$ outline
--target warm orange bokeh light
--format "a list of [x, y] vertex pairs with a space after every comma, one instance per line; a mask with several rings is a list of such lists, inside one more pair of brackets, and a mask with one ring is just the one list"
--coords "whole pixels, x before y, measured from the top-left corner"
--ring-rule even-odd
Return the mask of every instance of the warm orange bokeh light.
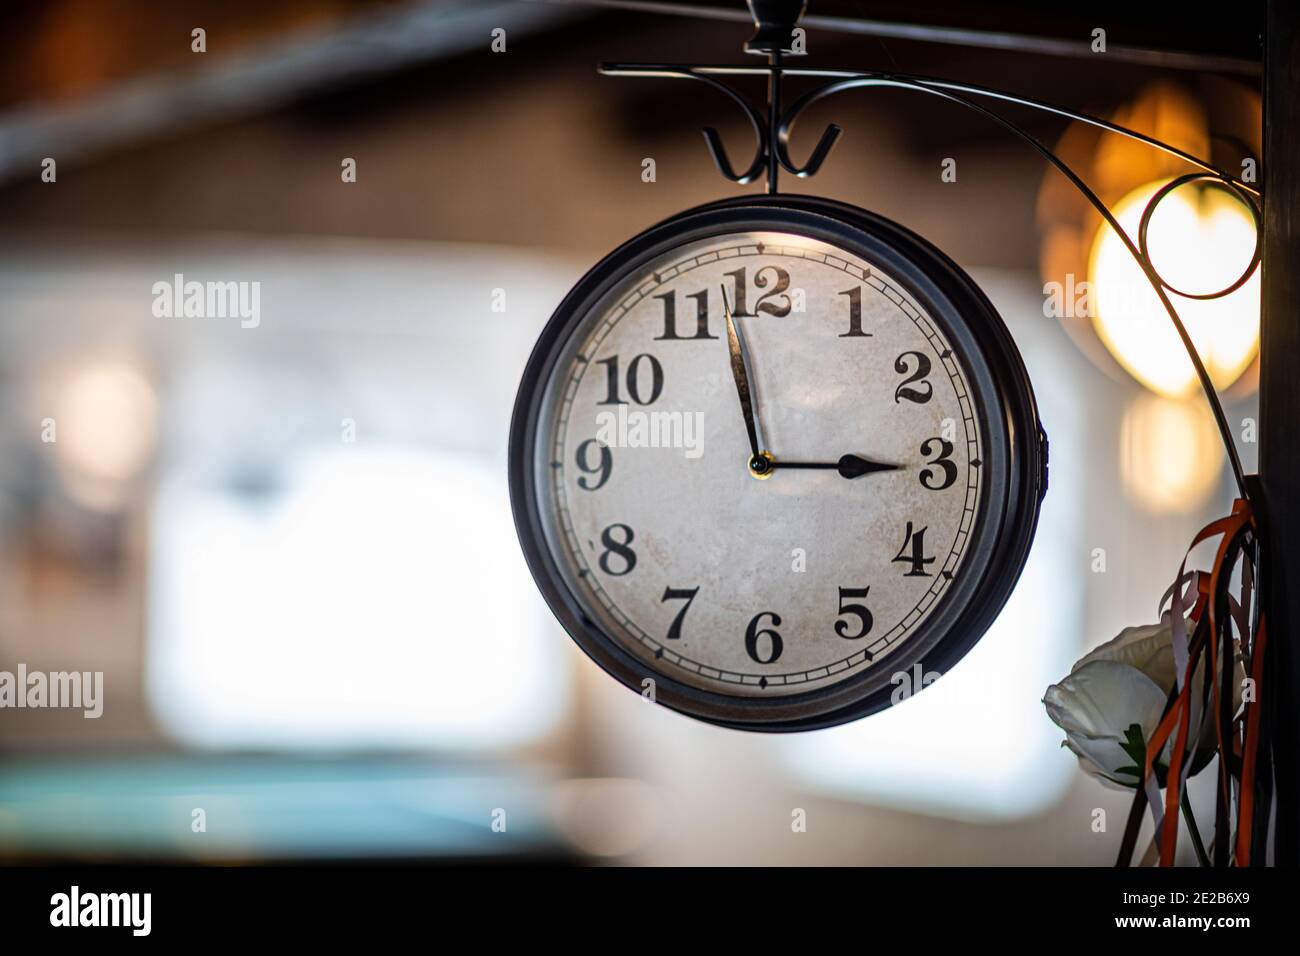
[[[1140, 267], [1114, 231], [1104, 223], [1094, 238], [1089, 259], [1093, 325], [1102, 342], [1121, 365], [1141, 383], [1162, 396], [1185, 397], [1197, 388], [1195, 370], [1169, 317]], [[1170, 284], [1191, 294], [1203, 294], [1232, 285], [1249, 261], [1255, 245], [1254, 219], [1240, 201], [1222, 188], [1186, 186], [1167, 194], [1151, 219], [1147, 245], [1155, 267]], [[1170, 296], [1216, 387], [1223, 390], [1236, 382], [1256, 358], [1259, 345], [1260, 269], [1242, 286], [1222, 299], [1198, 300], [1175, 295]], [[1136, 239], [1145, 204], [1167, 180], [1159, 180], [1134, 189], [1114, 205], [1114, 214], [1127, 233]]]

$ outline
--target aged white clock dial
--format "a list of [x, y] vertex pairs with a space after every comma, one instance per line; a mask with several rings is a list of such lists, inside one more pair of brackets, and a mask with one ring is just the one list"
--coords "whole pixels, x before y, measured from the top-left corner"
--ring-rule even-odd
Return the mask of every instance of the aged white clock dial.
[[550, 604], [577, 642], [615, 677], [658, 701], [706, 720], [751, 729], [790, 730], [837, 723], [884, 707], [919, 662], [925, 676], [942, 674], [978, 639], [1010, 592], [1025, 557], [1045, 479], [1045, 453], [1027, 379], [999, 318], [962, 272], [910, 233], [860, 211], [818, 200], [783, 197], [720, 204], [683, 214], [615, 251], [571, 292], [538, 344], [521, 388], [512, 434], [511, 475], [516, 518], [531, 568]]

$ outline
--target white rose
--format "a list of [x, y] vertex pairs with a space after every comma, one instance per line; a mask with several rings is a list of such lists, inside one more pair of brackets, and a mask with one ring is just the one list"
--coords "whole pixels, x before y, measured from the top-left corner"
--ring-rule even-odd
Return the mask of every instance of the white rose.
[[[1083, 656], [1060, 683], [1049, 686], [1043, 700], [1050, 718], [1067, 733], [1063, 744], [1078, 757], [1081, 768], [1110, 787], [1135, 788], [1143, 762], [1138, 759], [1159, 723], [1175, 679], [1171, 618], [1167, 615], [1160, 624], [1126, 628], [1116, 638]], [[1216, 744], [1212, 708], [1201, 709], [1204, 668], [1197, 669], [1191, 697], [1190, 748], [1193, 752], [1191, 773], [1199, 772], [1211, 758]], [[1171, 737], [1156, 764], [1167, 766], [1172, 749]], [[1241, 679], [1234, 683], [1234, 713], [1239, 700]], [[1237, 677], [1245, 677], [1237, 657]], [[1188, 621], [1189, 636], [1193, 625]]]

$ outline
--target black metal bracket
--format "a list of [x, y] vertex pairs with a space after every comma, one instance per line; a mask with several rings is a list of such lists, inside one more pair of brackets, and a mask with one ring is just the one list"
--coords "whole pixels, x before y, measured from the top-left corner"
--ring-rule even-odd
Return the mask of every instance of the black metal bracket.
[[[1263, 252], [1263, 195], [1261, 190], [1202, 159], [1152, 137], [1093, 116], [1002, 90], [900, 72], [796, 68], [786, 65], [785, 58], [803, 53], [802, 35], [795, 32], [807, 0], [747, 0], [757, 29], [745, 51], [768, 56], [767, 66], [607, 63], [600, 66], [601, 73], [618, 76], [652, 76], [695, 80], [723, 93], [742, 109], [758, 140], [753, 158], [745, 169], [737, 173], [715, 128], [703, 129], [709, 151], [722, 176], [737, 184], [753, 183], [765, 170], [767, 193], [777, 194], [781, 168], [801, 179], [817, 174], [842, 133], [836, 124], [826, 126], [804, 164], [791, 160], [789, 135], [804, 109], [837, 92], [863, 88], [895, 88], [934, 95], [977, 112], [1028, 144], [1072, 183], [1117, 234], [1142, 269], [1173, 324], [1192, 363], [1219, 430], [1241, 499], [1259, 505], [1261, 484], [1246, 475], [1215, 387], [1170, 297], [1205, 299], [1225, 297], [1245, 283], [1260, 265]], [[1168, 283], [1155, 268], [1147, 247], [1147, 229], [1157, 205], [1178, 187], [1209, 183], [1232, 192], [1252, 212], [1258, 240], [1249, 264], [1236, 282], [1218, 291], [1188, 296]], [[1136, 236], [1130, 235], [1091, 187], [1050, 148], [1022, 126], [991, 107], [997, 103], [1045, 112], [1131, 139], [1186, 162], [1194, 171], [1174, 178], [1154, 194], [1144, 210]], [[1270, 43], [1270, 71], [1300, 48], [1297, 19], [1282, 0], [1270, 0], [1270, 16], [1280, 36]], [[1274, 760], [1279, 810], [1292, 811], [1298, 802], [1294, 750], [1278, 752], [1275, 745], [1264, 747]], [[1292, 297], [1275, 293], [1270, 330], [1277, 342], [1295, 340]], [[765, 75], [768, 80], [766, 109], [762, 111], [721, 78]], [[1294, 862], [1297, 855], [1296, 823], [1278, 816], [1278, 860]], [[782, 79], [791, 76], [817, 78], [824, 82], [782, 107]], [[1271, 95], [1271, 118], [1284, 129], [1295, 110], [1296, 97], [1290, 86], [1284, 95]], [[1282, 575], [1262, 560], [1276, 612], [1288, 592]], [[1281, 668], [1286, 689], [1300, 686], [1298, 656], [1288, 651]], [[1277, 349], [1263, 366], [1275, 370], [1264, 400], [1277, 399], [1292, 383], [1279, 384]], [[1294, 245], [1294, 236], [1282, 227], [1273, 230], [1273, 251]], [[1277, 447], [1294, 448], [1275, 426], [1271, 434]], [[1276, 185], [1278, 164], [1286, 162], [1284, 150], [1269, 150], [1283, 157], [1268, 165]], [[1254, 512], [1262, 536], [1269, 535], [1263, 509]], [[1294, 717], [1296, 703], [1288, 698], [1276, 711]], [[1271, 406], [1268, 418], [1283, 421], [1282, 430], [1296, 416], [1290, 412], [1280, 418]], [[1277, 739], [1290, 745], [1296, 737], [1290, 726]], [[1268, 812], [1257, 821], [1257, 831], [1268, 831]], [[1296, 458], [1293, 452], [1273, 450], [1279, 459]], [[1268, 133], [1275, 141], [1282, 133], [1275, 128]], [[1294, 527], [1295, 508], [1286, 517]], [[1274, 487], [1271, 499], [1282, 499]], [[1294, 469], [1284, 469], [1288, 482]]]
[[[1262, 220], [1261, 190], [1202, 159], [1152, 137], [1102, 119], [1031, 98], [996, 89], [908, 73], [793, 67], [784, 64], [784, 57], [803, 54], [802, 36], [795, 31], [807, 0], [747, 0], [757, 29], [745, 51], [769, 57], [766, 66], [686, 64], [602, 63], [598, 69], [605, 75], [686, 79], [700, 82], [724, 94], [743, 111], [756, 137], [756, 150], [749, 165], [737, 173], [715, 128], [702, 130], [710, 153], [720, 173], [733, 183], [750, 184], [766, 171], [767, 193], [777, 194], [781, 168], [801, 179], [817, 174], [843, 132], [837, 124], [827, 125], [804, 164], [795, 163], [790, 156], [790, 134], [800, 114], [811, 105], [838, 92], [863, 88], [895, 88], [934, 95], [977, 112], [1027, 143], [1072, 183], [1119, 236], [1146, 275], [1174, 325], [1191, 360], [1217, 423], [1241, 498], [1250, 500], [1250, 492], [1232, 433], [1209, 375], [1169, 296], [1182, 294], [1159, 275], [1146, 249], [1146, 226], [1159, 203], [1180, 185], [1211, 181], [1234, 193], [1249, 209], [1258, 227]], [[1153, 197], [1145, 210], [1138, 236], [1130, 236], [1091, 187], [1056, 154], [1024, 127], [984, 104], [989, 101], [1028, 108], [1087, 124], [1126, 137], [1180, 159], [1199, 171], [1180, 177]], [[721, 77], [764, 76], [768, 78], [766, 109], [762, 111]], [[782, 108], [783, 77], [811, 77], [826, 81]], [[1259, 243], [1242, 277], [1227, 288], [1195, 297], [1208, 300], [1228, 295], [1246, 281], [1260, 264], [1261, 250]]]

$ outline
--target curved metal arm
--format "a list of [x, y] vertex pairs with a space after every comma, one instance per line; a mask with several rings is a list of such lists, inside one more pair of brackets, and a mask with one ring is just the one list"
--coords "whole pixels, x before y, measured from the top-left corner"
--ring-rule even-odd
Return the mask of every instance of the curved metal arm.
[[[1198, 179], [1216, 179], [1235, 192], [1251, 211], [1258, 229], [1261, 220], [1257, 190], [1208, 163], [1171, 146], [1106, 121], [1002, 93], [945, 81], [931, 81], [891, 74], [864, 74], [828, 83], [796, 100], [785, 114], [774, 141], [782, 165], [797, 175], [812, 175], [801, 171], [789, 161], [787, 147], [790, 130], [799, 113], [814, 102], [841, 90], [879, 86], [918, 90], [955, 102], [984, 115], [1031, 146], [1071, 182], [1117, 234], [1144, 273], [1169, 316], [1192, 363], [1218, 427], [1241, 498], [1251, 499], [1240, 458], [1215, 388], [1197, 350], [1167, 293], [1175, 290], [1157, 272], [1146, 250], [1146, 228], [1156, 205], [1178, 185]], [[964, 90], [1045, 109], [1116, 132], [1161, 149], [1200, 168], [1204, 172], [1182, 177], [1152, 197], [1144, 211], [1139, 241], [1135, 243], [1102, 200], [1069, 165], [1027, 130], [955, 91]], [[1228, 287], [1196, 298], [1217, 298], [1228, 294], [1243, 284], [1260, 264], [1259, 242], [1242, 277]], [[829, 129], [803, 170], [815, 169], [825, 157]]]
[[755, 107], [739, 94], [724, 83], [710, 76], [701, 74], [689, 67], [653, 66], [614, 64], [602, 64], [598, 69], [602, 74], [620, 76], [660, 76], [691, 79], [701, 82], [723, 93], [742, 109], [749, 121], [757, 140], [756, 153], [751, 163], [742, 173], [737, 173], [729, 160], [725, 147], [717, 130], [712, 127], [705, 127], [702, 131], [709, 151], [719, 171], [726, 179], [739, 184], [746, 184], [754, 181], [764, 169], [768, 155], [768, 132], [765, 120]]
[[790, 133], [800, 113], [814, 103], [837, 92], [855, 88], [884, 87], [919, 90], [938, 95], [978, 110], [1016, 133], [1021, 128], [962, 96], [948, 95], [959, 93], [996, 99], [1081, 122], [1135, 140], [1188, 163], [1254, 196], [1261, 196], [1259, 190], [1200, 158], [1149, 136], [1094, 116], [1004, 91], [919, 75], [890, 73], [811, 70], [787, 70], [787, 75], [832, 76], [836, 79], [801, 96], [785, 111], [775, 136], [779, 159], [788, 171], [801, 176], [815, 174], [838, 135], [839, 128], [833, 125], [824, 132], [805, 167], [796, 167], [789, 157], [788, 148]]

